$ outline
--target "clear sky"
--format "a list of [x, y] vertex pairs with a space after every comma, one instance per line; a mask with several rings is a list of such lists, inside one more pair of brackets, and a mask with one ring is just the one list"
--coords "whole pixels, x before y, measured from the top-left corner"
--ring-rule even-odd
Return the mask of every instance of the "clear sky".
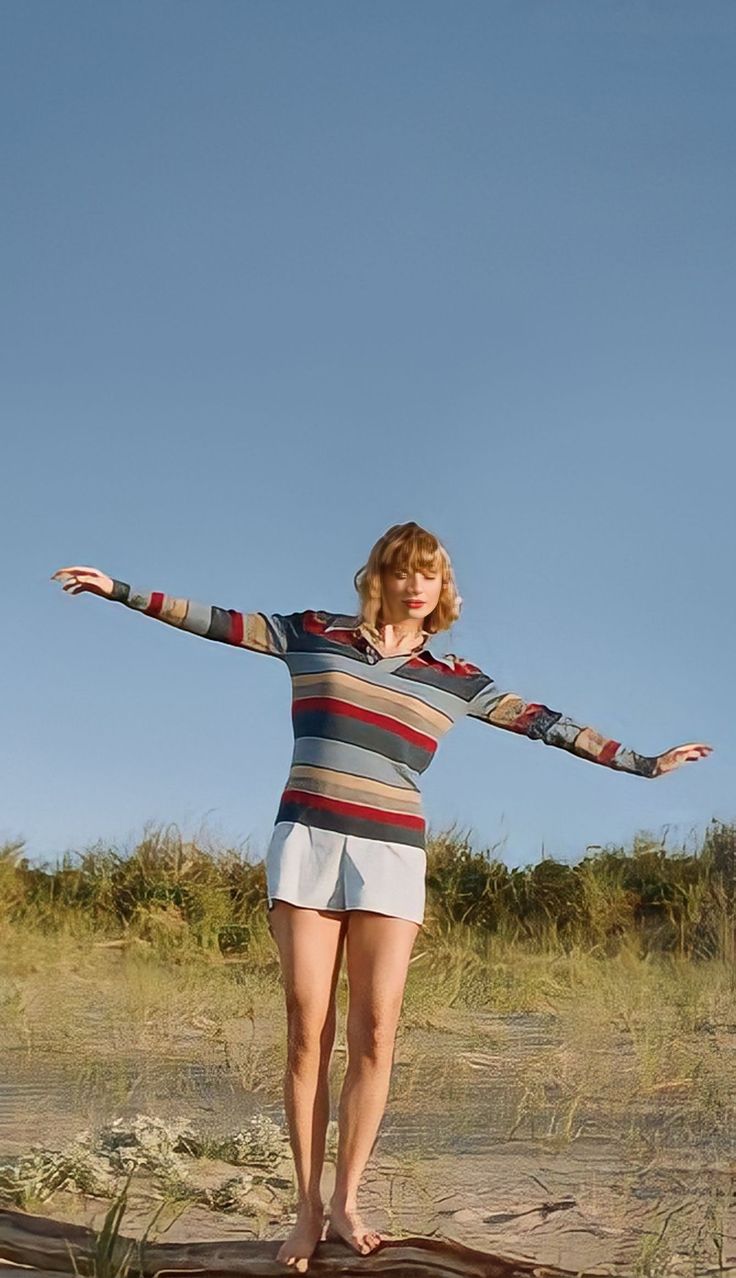
[[92, 595], [68, 596], [48, 578], [60, 565], [89, 564], [136, 586], [248, 611], [355, 610], [353, 575], [388, 525], [413, 518], [438, 533], [451, 554], [464, 604], [462, 619], [432, 646], [470, 658], [503, 684], [651, 755], [687, 741], [710, 742], [714, 754], [654, 781], [623, 774], [468, 719], [444, 740], [423, 782], [425, 814], [434, 830], [455, 821], [511, 865], [583, 856], [587, 844], [628, 843], [638, 830], [683, 843], [712, 819], [736, 820], [734, 683], [734, 207], [736, 7], [731, 3], [450, 0], [125, 0], [6, 0], [0, 11], [0, 128], [2, 132], [2, 498], [4, 578], [1, 838], [24, 838], [34, 860], [105, 840], [127, 847], [149, 821], [173, 821], [264, 854], [292, 753], [289, 676], [280, 661], [196, 638]]

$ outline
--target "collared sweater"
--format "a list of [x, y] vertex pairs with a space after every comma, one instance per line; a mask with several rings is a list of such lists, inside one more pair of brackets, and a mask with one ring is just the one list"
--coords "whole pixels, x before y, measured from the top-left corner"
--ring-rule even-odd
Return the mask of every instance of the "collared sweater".
[[167, 624], [203, 637], [281, 659], [291, 676], [294, 748], [288, 777], [274, 822], [294, 821], [340, 833], [425, 847], [426, 830], [418, 779], [430, 764], [442, 738], [465, 715], [569, 752], [592, 763], [646, 777], [653, 777], [658, 756], [645, 756], [548, 706], [500, 688], [487, 672], [451, 652], [438, 657], [426, 646], [410, 655], [381, 656], [360, 627], [360, 616], [312, 609], [288, 614], [247, 613], [155, 592], [141, 591], [114, 579], [112, 599]]

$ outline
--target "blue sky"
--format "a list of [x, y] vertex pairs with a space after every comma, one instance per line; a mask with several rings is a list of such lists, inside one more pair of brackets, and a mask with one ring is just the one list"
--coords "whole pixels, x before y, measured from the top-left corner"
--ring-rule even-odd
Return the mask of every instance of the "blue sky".
[[264, 854], [292, 753], [288, 672], [278, 661], [193, 637], [91, 595], [68, 596], [48, 577], [63, 564], [91, 564], [134, 585], [248, 611], [354, 610], [353, 575], [387, 525], [412, 518], [434, 530], [450, 550], [464, 604], [462, 619], [433, 646], [472, 659], [503, 684], [651, 755], [690, 740], [711, 743], [713, 755], [650, 782], [466, 719], [444, 740], [422, 786], [431, 828], [457, 823], [511, 865], [582, 856], [587, 844], [627, 843], [641, 830], [684, 844], [712, 819], [736, 820], [732, 657], [734, 621], [734, 174], [736, 11], [730, 3], [479, 2], [138, 0], [9, 0], [0, 14], [0, 112], [3, 168], [2, 305], [5, 594], [2, 839], [25, 838], [29, 856], [43, 861], [102, 839], [128, 847], [148, 821], [171, 821]]

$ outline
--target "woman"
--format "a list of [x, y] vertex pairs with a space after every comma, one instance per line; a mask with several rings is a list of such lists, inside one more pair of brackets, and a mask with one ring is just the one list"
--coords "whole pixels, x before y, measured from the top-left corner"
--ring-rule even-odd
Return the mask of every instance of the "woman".
[[69, 567], [52, 574], [70, 594], [92, 591], [186, 631], [283, 659], [291, 675], [294, 752], [266, 857], [269, 926], [278, 946], [286, 995], [289, 1057], [283, 1090], [299, 1192], [298, 1220], [276, 1257], [302, 1271], [323, 1233], [325, 1211], [320, 1188], [329, 1111], [328, 1073], [335, 1032], [335, 990], [345, 944], [349, 989], [347, 1028], [348, 1065], [339, 1105], [339, 1138], [334, 1192], [329, 1203], [327, 1237], [341, 1237], [363, 1255], [378, 1246], [382, 1235], [364, 1224], [356, 1208], [359, 1182], [375, 1142], [388, 1095], [395, 1037], [410, 956], [424, 917], [426, 850], [418, 777], [428, 766], [443, 735], [465, 715], [563, 749], [597, 764], [651, 778], [711, 752], [711, 746], [692, 742], [655, 757], [643, 756], [548, 707], [503, 690], [479, 667], [452, 654], [436, 657], [427, 645], [430, 637], [448, 629], [461, 613], [449, 553], [432, 533], [411, 522], [392, 526], [377, 542], [354, 580], [361, 604], [357, 615], [314, 610], [284, 614], [245, 613], [133, 588], [90, 567]]

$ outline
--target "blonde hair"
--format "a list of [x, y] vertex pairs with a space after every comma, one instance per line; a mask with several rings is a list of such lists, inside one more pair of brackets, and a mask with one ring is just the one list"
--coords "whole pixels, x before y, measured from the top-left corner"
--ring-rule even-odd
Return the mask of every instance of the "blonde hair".
[[442, 573], [442, 587], [438, 601], [432, 612], [424, 619], [423, 627], [431, 635], [448, 629], [460, 616], [462, 599], [457, 590], [449, 554], [436, 536], [413, 521], [393, 525], [380, 537], [371, 550], [367, 562], [355, 573], [354, 582], [360, 601], [360, 620], [374, 637], [379, 635], [378, 626], [382, 602], [382, 573], [387, 570], [398, 569], [403, 571], [414, 568], [424, 571]]

